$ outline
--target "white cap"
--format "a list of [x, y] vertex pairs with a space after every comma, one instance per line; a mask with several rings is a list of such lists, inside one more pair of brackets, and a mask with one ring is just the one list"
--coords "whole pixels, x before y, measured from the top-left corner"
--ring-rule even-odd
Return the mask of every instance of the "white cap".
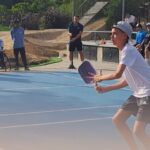
[[131, 25], [128, 23], [124, 21], [120, 21], [116, 24], [118, 25], [113, 25], [112, 29], [113, 28], [115, 28], [119, 29], [125, 33], [126, 33], [129, 38], [131, 38], [132, 30], [133, 32]]
[[149, 22], [145, 24], [147, 25], [145, 26], [150, 26], [150, 22]]

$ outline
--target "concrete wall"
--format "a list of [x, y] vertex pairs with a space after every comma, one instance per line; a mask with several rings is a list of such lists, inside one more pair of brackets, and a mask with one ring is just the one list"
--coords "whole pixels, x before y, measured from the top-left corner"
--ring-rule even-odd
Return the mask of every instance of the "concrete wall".
[[[97, 43], [99, 42], [91, 41], [83, 41], [83, 50], [85, 58], [85, 59], [90, 61], [95, 67], [96, 68], [98, 69], [115, 70], [118, 64], [119, 60], [119, 51], [115, 46], [110, 43], [102, 44]], [[75, 59], [80, 59], [79, 54], [78, 56], [77, 51], [74, 56]]]
[[[105, 44], [99, 43], [99, 41], [83, 41], [83, 50], [85, 58], [85, 60], [89, 60], [93, 65], [96, 69], [111, 70], [115, 70], [118, 64], [119, 60], [119, 50], [113, 45], [111, 41], [107, 40], [109, 41], [105, 41]], [[74, 55], [74, 59], [76, 59], [80, 61], [80, 58], [77, 52], [75, 51]]]

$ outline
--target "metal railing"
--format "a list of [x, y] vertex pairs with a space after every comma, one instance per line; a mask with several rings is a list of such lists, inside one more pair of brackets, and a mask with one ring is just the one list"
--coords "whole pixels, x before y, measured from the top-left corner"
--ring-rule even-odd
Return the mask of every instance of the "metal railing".
[[[99, 42], [104, 40], [109, 41], [110, 41], [111, 37], [110, 38], [111, 34], [111, 31], [83, 31], [83, 35], [82, 38], [83, 36], [83, 41], [93, 41], [95, 43], [99, 43]], [[131, 41], [134, 42], [135, 38], [137, 32], [132, 32]]]

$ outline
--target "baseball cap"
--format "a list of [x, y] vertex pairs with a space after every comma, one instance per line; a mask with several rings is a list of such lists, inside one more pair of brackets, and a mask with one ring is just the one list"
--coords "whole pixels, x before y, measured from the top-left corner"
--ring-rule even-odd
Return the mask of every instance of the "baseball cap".
[[150, 26], [150, 22], [149, 22], [145, 24], [147, 25], [145, 26]]
[[133, 32], [131, 25], [128, 23], [124, 21], [120, 21], [116, 24], [118, 25], [113, 25], [112, 29], [113, 28], [115, 28], [119, 29], [125, 33], [126, 33], [129, 38], [131, 38], [132, 30]]

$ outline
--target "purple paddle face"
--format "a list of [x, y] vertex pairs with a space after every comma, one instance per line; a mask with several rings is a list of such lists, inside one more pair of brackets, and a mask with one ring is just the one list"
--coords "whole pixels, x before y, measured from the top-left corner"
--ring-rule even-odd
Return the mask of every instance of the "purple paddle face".
[[96, 71], [93, 67], [90, 62], [86, 61], [85, 61], [79, 66], [78, 71], [81, 77], [84, 81], [84, 82], [88, 84], [92, 83], [92, 79], [88, 77], [91, 75], [89, 74], [96, 74]]

